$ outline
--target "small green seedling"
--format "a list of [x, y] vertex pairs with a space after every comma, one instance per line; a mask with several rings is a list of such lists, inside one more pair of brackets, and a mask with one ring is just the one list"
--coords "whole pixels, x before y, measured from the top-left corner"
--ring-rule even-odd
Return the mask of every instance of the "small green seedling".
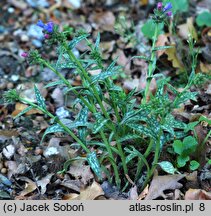
[[190, 161], [190, 155], [195, 152], [197, 145], [198, 144], [196, 139], [194, 137], [188, 136], [183, 139], [183, 141], [179, 140], [175, 140], [173, 144], [173, 148], [175, 153], [178, 154], [177, 159], [177, 168], [184, 167], [189, 160], [190, 162], [190, 169], [193, 170], [197, 169], [199, 167], [199, 163], [195, 161]]

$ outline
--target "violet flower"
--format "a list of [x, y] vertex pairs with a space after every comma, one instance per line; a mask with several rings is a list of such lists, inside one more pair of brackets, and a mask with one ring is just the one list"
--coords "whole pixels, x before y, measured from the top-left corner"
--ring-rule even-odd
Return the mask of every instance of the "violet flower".
[[50, 37], [50, 35], [49, 34], [45, 34], [44, 37], [45, 39], [49, 39]]
[[162, 6], [162, 2], [158, 2], [157, 5], [157, 9], [160, 10], [161, 10], [163, 5]]
[[49, 33], [52, 33], [53, 31], [54, 23], [53, 22], [49, 22], [46, 24], [44, 24], [42, 20], [40, 20], [37, 22], [37, 26], [41, 27], [42, 28]]
[[42, 20], [38, 20], [37, 25], [38, 26], [42, 28], [46, 27], [45, 26], [45, 25]]
[[21, 52], [21, 56], [25, 58], [27, 58], [29, 56], [27, 52], [23, 52], [22, 54]]
[[172, 15], [172, 11], [169, 11], [166, 13], [168, 17], [171, 17]]
[[53, 22], [48, 22], [44, 27], [44, 31], [45, 29], [48, 33], [52, 33], [53, 31], [54, 23]]
[[171, 9], [172, 9], [172, 5], [171, 2], [168, 2], [163, 9], [163, 12], [165, 12]]

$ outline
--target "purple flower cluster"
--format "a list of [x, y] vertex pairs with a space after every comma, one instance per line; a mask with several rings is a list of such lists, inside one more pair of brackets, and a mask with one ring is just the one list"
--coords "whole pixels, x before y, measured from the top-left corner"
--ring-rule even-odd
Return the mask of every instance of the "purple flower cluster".
[[24, 58], [27, 58], [29, 54], [27, 52], [23, 52], [22, 54], [21, 52], [21, 56]]
[[[52, 34], [54, 30], [54, 24], [53, 22], [49, 22], [45, 24], [44, 24], [42, 20], [38, 20], [37, 25], [38, 26], [42, 28], [45, 32], [44, 33], [44, 38], [46, 39], [50, 39], [51, 35], [52, 37], [51, 33]], [[31, 56], [31, 54], [26, 52], [22, 52], [24, 53], [21, 53], [21, 56], [24, 58], [30, 58]]]
[[170, 17], [171, 15], [172, 17], [172, 10], [171, 12], [172, 6], [171, 2], [168, 2], [163, 8], [163, 6], [162, 2], [158, 2], [157, 7], [158, 10], [164, 12], [162, 13], [166, 13], [166, 15]]
[[42, 20], [40, 20], [37, 22], [37, 26], [41, 27], [42, 28], [49, 33], [52, 33], [53, 32], [54, 24], [53, 22], [49, 22], [46, 24], [44, 24]]

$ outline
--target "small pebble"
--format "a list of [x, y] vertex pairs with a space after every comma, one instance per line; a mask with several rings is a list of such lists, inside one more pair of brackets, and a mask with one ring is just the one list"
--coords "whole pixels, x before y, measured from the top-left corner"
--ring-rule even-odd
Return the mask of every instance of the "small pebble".
[[15, 74], [11, 76], [11, 80], [14, 82], [18, 81], [19, 79], [19, 75], [15, 75]]
[[35, 150], [35, 154], [38, 155], [42, 155], [43, 154], [43, 150], [40, 148], [36, 148]]
[[26, 0], [28, 4], [32, 7], [37, 8], [41, 7], [44, 8], [48, 8], [49, 6], [49, 4], [47, 0]]
[[2, 174], [6, 174], [7, 173], [7, 169], [6, 168], [2, 168], [1, 171]]
[[28, 31], [27, 30], [27, 35], [32, 38], [36, 38], [38, 40], [43, 40], [44, 38], [42, 30], [42, 28], [41, 28], [35, 24], [31, 24], [33, 25], [30, 25]]
[[6, 160], [4, 163], [4, 167], [8, 168], [8, 164]]
[[14, 11], [15, 11], [13, 7], [9, 7], [8, 10], [9, 13], [14, 13]]
[[7, 89], [13, 89], [14, 88], [14, 84], [10, 82], [8, 83], [7, 84]]
[[15, 152], [15, 148], [14, 145], [10, 144], [8, 145], [5, 147], [4, 147], [2, 152], [4, 156], [8, 159], [11, 159]]
[[0, 41], [3, 41], [5, 39], [5, 35], [0, 35]]
[[58, 119], [62, 119], [70, 116], [70, 115], [69, 111], [65, 110], [64, 107], [61, 107], [56, 110], [56, 115], [60, 118]]
[[73, 50], [72, 50], [74, 55], [78, 58], [80, 57], [80, 54], [78, 50], [79, 49], [73, 48]]
[[4, 167], [2, 161], [0, 164], [0, 170]]
[[34, 39], [33, 38], [32, 43], [33, 45], [38, 48], [42, 47], [42, 42], [40, 40]]
[[74, 9], [77, 9], [81, 7], [81, 0], [68, 0], [68, 2], [72, 5]]
[[4, 90], [7, 86], [6, 82], [0, 82], [0, 90]]
[[0, 25], [0, 34], [5, 33], [7, 30], [4, 26]]
[[22, 42], [26, 42], [29, 41], [29, 37], [27, 35], [23, 34], [23, 36], [22, 34], [20, 38]]

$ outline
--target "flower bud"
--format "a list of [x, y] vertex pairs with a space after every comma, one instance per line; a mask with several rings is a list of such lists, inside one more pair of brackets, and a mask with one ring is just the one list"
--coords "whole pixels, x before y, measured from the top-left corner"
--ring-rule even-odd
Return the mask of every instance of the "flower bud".
[[21, 52], [21, 56], [25, 58], [29, 57], [28, 56], [28, 53], [27, 52], [23, 52], [22, 54]]
[[160, 10], [162, 9], [162, 2], [158, 2], [157, 5], [157, 9]]
[[45, 34], [44, 37], [45, 39], [49, 39], [50, 37], [50, 35], [49, 34]]
[[163, 9], [163, 12], [165, 12], [171, 9], [172, 9], [172, 5], [171, 2], [168, 2]]
[[172, 15], [172, 11], [169, 11], [166, 13], [168, 17], [171, 17]]

